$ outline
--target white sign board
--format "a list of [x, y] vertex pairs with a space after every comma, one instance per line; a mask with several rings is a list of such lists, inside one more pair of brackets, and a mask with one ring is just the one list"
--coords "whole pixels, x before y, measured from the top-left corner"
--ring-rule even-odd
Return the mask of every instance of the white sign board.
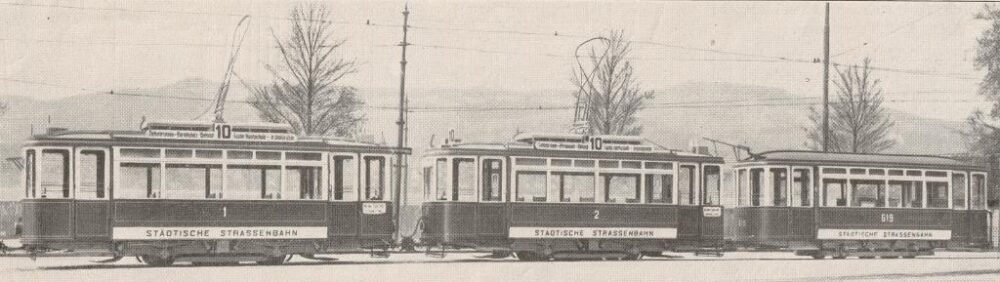
[[208, 239], [320, 239], [327, 238], [327, 227], [278, 227], [273, 227], [113, 227], [113, 239], [118, 240], [185, 240]]
[[607, 238], [630, 239], [672, 239], [677, 237], [677, 228], [663, 228], [601, 227], [509, 227], [509, 238]]
[[817, 239], [838, 239], [861, 240], [951, 240], [951, 230], [912, 230], [890, 229], [819, 229], [817, 233]]
[[387, 210], [387, 208], [386, 203], [364, 203], [363, 202], [362, 207], [363, 214], [370, 215], [378, 215], [385, 214]]
[[703, 207], [703, 217], [721, 217], [722, 215], [722, 207]]

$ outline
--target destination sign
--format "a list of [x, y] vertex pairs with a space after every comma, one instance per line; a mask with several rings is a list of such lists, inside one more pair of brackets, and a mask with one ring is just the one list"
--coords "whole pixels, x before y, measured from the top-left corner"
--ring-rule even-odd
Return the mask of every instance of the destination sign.
[[385, 214], [387, 210], [387, 206], [386, 203], [364, 203], [363, 202], [362, 207], [363, 214], [370, 215], [378, 215]]
[[840, 239], [863, 240], [951, 240], [951, 230], [914, 230], [884, 229], [819, 229], [817, 233], [817, 239]]
[[606, 238], [629, 239], [672, 239], [677, 237], [677, 232], [676, 228], [656, 228], [604, 227], [509, 227], [509, 238]]
[[722, 207], [702, 207], [703, 217], [721, 217], [722, 215]]
[[327, 227], [114, 227], [113, 232], [113, 239], [120, 240], [184, 240], [207, 239], [321, 239], [327, 237]]
[[228, 140], [251, 141], [274, 142], [291, 142], [296, 140], [295, 136], [290, 134], [276, 133], [254, 133], [232, 132], [227, 135], [221, 135], [217, 132], [211, 131], [191, 131], [169, 130], [147, 130], [145, 135], [151, 138], [174, 139], [207, 139]]

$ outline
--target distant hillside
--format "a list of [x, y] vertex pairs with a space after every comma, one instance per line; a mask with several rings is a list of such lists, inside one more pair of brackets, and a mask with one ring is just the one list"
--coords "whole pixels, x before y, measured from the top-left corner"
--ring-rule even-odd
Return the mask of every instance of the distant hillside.
[[[805, 133], [802, 128], [808, 125], [808, 106], [712, 106], [711, 101], [739, 101], [756, 102], [786, 99], [794, 96], [781, 89], [748, 85], [693, 83], [659, 89], [651, 106], [640, 114], [640, 121], [644, 127], [644, 136], [662, 145], [685, 150], [691, 140], [709, 137], [747, 145], [758, 151], [778, 149], [804, 149]], [[413, 111], [409, 116], [409, 142], [416, 156], [427, 149], [433, 135], [440, 141], [450, 129], [467, 142], [492, 142], [508, 140], [518, 132], [565, 132], [572, 120], [572, 109], [522, 109], [526, 107], [563, 107], [573, 104], [572, 89], [527, 91], [507, 91], [500, 89], [412, 89], [407, 91]], [[130, 89], [119, 91], [117, 95], [101, 94], [80, 95], [56, 100], [39, 100], [18, 96], [0, 96], [0, 101], [10, 102], [10, 111], [0, 118], [0, 133], [4, 134], [0, 148], [0, 157], [18, 156], [20, 144], [28, 137], [33, 124], [36, 132], [42, 132], [51, 114], [51, 126], [75, 129], [137, 129], [141, 118], [182, 120], [192, 119], [205, 111], [211, 102], [189, 98], [213, 98], [217, 85], [209, 81], [189, 79], [151, 89]], [[894, 132], [899, 144], [892, 152], [903, 153], [938, 154], [964, 151], [962, 136], [937, 120], [922, 118], [905, 113], [892, 112], [898, 122]], [[394, 144], [397, 95], [398, 89], [361, 89], [361, 93], [369, 106], [365, 131], [379, 141]], [[230, 121], [258, 121], [252, 108], [241, 102], [229, 102], [226, 107], [226, 119]], [[0, 187], [18, 187], [17, 172], [11, 164], [4, 162], [0, 167]], [[247, 98], [246, 90], [233, 84], [230, 101], [241, 101]], [[0, 200], [19, 196], [19, 189], [0, 192]], [[181, 97], [185, 99], [124, 96], [127, 94]], [[203, 118], [208, 120], [213, 113], [206, 113]]]

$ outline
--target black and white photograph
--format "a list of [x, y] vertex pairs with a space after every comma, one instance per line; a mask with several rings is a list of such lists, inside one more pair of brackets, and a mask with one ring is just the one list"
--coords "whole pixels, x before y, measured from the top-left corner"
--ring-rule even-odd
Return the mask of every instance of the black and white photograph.
[[1000, 281], [1000, 2], [902, 1], [600, 1], [344, 0], [322, 1], [241, 0], [0, 0], [0, 281], [986, 281]]

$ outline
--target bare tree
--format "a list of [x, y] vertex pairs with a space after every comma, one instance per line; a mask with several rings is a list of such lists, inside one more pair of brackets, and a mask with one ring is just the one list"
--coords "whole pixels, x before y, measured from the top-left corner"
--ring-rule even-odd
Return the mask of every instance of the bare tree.
[[287, 39], [279, 39], [277, 35], [273, 35], [282, 56], [283, 63], [277, 66], [267, 65], [267, 69], [276, 78], [271, 84], [260, 87], [252, 87], [253, 95], [251, 103], [258, 111], [261, 118], [267, 121], [290, 124], [300, 135], [330, 135], [347, 136], [355, 134], [364, 118], [360, 111], [363, 104], [355, 88], [339, 84], [344, 77], [356, 71], [354, 62], [337, 56], [334, 52], [342, 46], [344, 40], [334, 39], [329, 11], [322, 5], [315, 3], [296, 6], [291, 13], [291, 33]]
[[574, 68], [572, 81], [579, 89], [574, 95], [578, 100], [583, 101], [584, 111], [583, 119], [588, 126], [588, 134], [603, 134], [636, 135], [640, 134], [642, 130], [641, 125], [636, 125], [636, 114], [645, 107], [645, 102], [652, 99], [654, 92], [650, 90], [645, 92], [635, 78], [629, 59], [631, 51], [631, 42], [625, 38], [622, 31], [611, 31], [608, 38], [602, 38], [606, 44], [604, 48], [591, 48], [587, 57], [592, 69]]
[[[894, 125], [889, 113], [882, 106], [883, 98], [880, 80], [871, 76], [870, 59], [865, 57], [862, 66], [852, 66], [842, 70], [837, 68], [838, 80], [834, 81], [838, 95], [836, 102], [830, 104], [831, 109], [830, 118], [829, 146], [828, 150], [834, 152], [877, 153], [893, 147], [897, 142], [887, 136]], [[821, 150], [824, 143], [822, 113], [811, 107], [810, 119], [814, 125], [807, 129], [808, 146], [815, 150]]]
[[978, 45], [974, 65], [977, 70], [987, 70], [980, 84], [979, 94], [985, 97], [993, 103], [991, 110], [987, 113], [977, 110], [968, 118], [970, 129], [964, 133], [970, 140], [970, 155], [987, 157], [988, 158], [1000, 155], [1000, 130], [997, 126], [1000, 121], [1000, 11], [986, 4], [983, 10], [975, 15], [977, 19], [988, 21], [990, 24], [977, 39]]

